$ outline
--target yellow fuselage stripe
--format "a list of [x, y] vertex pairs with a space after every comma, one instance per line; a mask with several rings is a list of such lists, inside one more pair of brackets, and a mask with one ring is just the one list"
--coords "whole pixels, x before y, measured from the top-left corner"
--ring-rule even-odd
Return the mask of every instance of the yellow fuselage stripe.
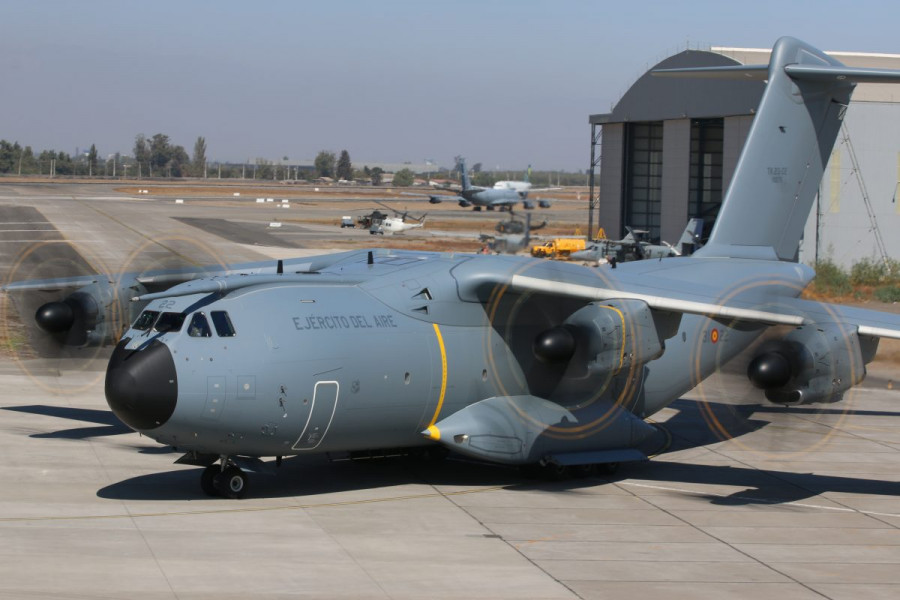
[[441, 366], [442, 372], [440, 393], [437, 406], [434, 414], [429, 423], [429, 428], [435, 424], [442, 408], [446, 392], [447, 382], [447, 362], [446, 351], [442, 335], [439, 328], [438, 324], [433, 324], [441, 355]]

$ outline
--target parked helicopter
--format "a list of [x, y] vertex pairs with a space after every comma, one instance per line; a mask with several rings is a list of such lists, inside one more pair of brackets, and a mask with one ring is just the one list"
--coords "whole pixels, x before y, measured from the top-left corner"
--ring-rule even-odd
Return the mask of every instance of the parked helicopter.
[[677, 244], [673, 246], [664, 241], [660, 244], [653, 244], [648, 238], [649, 231], [636, 229], [626, 226], [627, 235], [619, 240], [612, 240], [604, 239], [593, 242], [583, 250], [572, 253], [570, 259], [577, 260], [595, 262], [599, 263], [611, 260], [618, 262], [689, 255], [702, 246], [700, 235], [703, 227], [703, 220], [698, 218], [690, 219]]
[[384, 216], [379, 220], [373, 220], [369, 228], [370, 234], [390, 234], [401, 233], [409, 230], [423, 227], [427, 216], [427, 213], [418, 218], [414, 217], [410, 217], [414, 222], [408, 222], [409, 211], [398, 211], [380, 201], [376, 201], [376, 203], [393, 212], [395, 216]]

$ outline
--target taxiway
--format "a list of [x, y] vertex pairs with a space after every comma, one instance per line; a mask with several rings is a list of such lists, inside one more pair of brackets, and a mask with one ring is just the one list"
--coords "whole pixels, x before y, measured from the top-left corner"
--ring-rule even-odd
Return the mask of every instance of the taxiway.
[[[668, 439], [664, 452], [647, 463], [623, 466], [616, 475], [551, 483], [525, 479], [513, 469], [456, 460], [425, 464], [406, 457], [335, 463], [322, 456], [286, 459], [276, 475], [253, 475], [250, 498], [240, 501], [206, 498], [198, 486], [198, 468], [172, 464], [178, 454], [126, 429], [108, 410], [103, 394], [104, 356], [52, 363], [18, 355], [7, 346], [0, 372], [0, 598], [463, 598], [782, 598], [896, 598], [900, 592], [900, 393], [895, 389], [896, 363], [874, 362], [868, 380], [838, 405], [778, 407], [761, 402], [738, 376], [718, 375], [655, 417]], [[0, 253], [0, 276], [66, 269], [80, 257], [91, 267], [210, 258], [228, 262], [262, 260], [280, 251], [295, 253], [332, 249], [346, 232], [374, 245], [368, 235], [297, 224], [296, 236], [270, 232], [251, 208], [207, 201], [174, 205], [170, 198], [125, 198], [109, 186], [37, 186], [0, 184], [0, 209], [6, 217]], [[291, 246], [258, 245], [257, 231], [291, 241]], [[19, 253], [36, 242], [45, 254], [18, 261]], [[224, 222], [250, 224], [237, 240]], [[54, 263], [50, 248], [66, 256]]]

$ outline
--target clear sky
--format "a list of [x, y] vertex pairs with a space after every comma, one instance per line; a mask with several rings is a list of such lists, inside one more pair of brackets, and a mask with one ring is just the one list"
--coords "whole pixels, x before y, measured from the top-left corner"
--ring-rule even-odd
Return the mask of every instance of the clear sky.
[[43, 149], [74, 150], [95, 143], [102, 156], [118, 151], [131, 153], [135, 134], [164, 133], [191, 152], [197, 135], [207, 138], [207, 158], [238, 161], [257, 157], [311, 159], [321, 149], [348, 150], [352, 159], [391, 162], [434, 160], [451, 167], [453, 155], [462, 155], [488, 169], [585, 169], [589, 162], [589, 114], [608, 112], [630, 85], [653, 64], [689, 46], [770, 47], [781, 35], [792, 35], [826, 50], [900, 53], [900, 1], [659, 1], [416, 0], [240, 1], [4, 0], [0, 14], [0, 137]]

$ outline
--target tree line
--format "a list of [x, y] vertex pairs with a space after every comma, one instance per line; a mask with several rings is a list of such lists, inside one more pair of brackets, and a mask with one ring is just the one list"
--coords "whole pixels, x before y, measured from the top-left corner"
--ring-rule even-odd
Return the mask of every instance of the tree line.
[[342, 151], [339, 158], [332, 152], [323, 150], [317, 155], [312, 169], [305, 165], [291, 165], [287, 156], [278, 164], [261, 157], [244, 163], [209, 162], [206, 156], [207, 148], [205, 137], [197, 137], [191, 157], [183, 146], [172, 143], [168, 135], [159, 133], [149, 137], [141, 133], [136, 136], [131, 157], [117, 153], [101, 160], [96, 145], [92, 144], [90, 149], [73, 155], [62, 151], [45, 150], [36, 155], [31, 146], [22, 146], [16, 141], [0, 140], [0, 174], [27, 175], [93, 176], [136, 177], [140, 178], [161, 177], [171, 178], [196, 177], [235, 178], [273, 180], [312, 180], [321, 176], [350, 181], [358, 179], [372, 180], [376, 184], [380, 183], [383, 172], [379, 169], [354, 170], [347, 150]]
[[[59, 175], [76, 175], [78, 164], [77, 160], [67, 153], [53, 150], [45, 150], [36, 155], [31, 146], [22, 146], [17, 142], [10, 142], [4, 139], [0, 141], [0, 173], [26, 175], [52, 174], [53, 168]], [[91, 171], [91, 164], [85, 163], [85, 174]]]
[[[381, 186], [385, 173], [380, 167], [358, 169], [354, 168], [347, 150], [342, 150], [339, 155], [325, 149], [318, 153], [312, 165], [291, 164], [287, 156], [277, 163], [260, 157], [244, 163], [213, 162], [208, 160], [206, 140], [201, 136], [196, 139], [191, 156], [182, 145], [173, 144], [167, 134], [158, 133], [150, 137], [140, 133], [136, 136], [132, 156], [117, 153], [101, 160], [100, 153], [94, 144], [87, 150], [73, 155], [62, 151], [46, 150], [36, 153], [31, 146], [23, 146], [16, 142], [0, 140], [0, 174], [65, 176], [147, 178], [153, 177], [178, 178], [188, 177], [205, 178], [311, 181], [325, 177], [340, 181], [363, 182]], [[533, 171], [530, 179], [535, 186], [546, 187], [557, 185], [585, 185], [585, 175], [577, 173], [541, 172]], [[498, 172], [483, 171], [481, 163], [474, 163], [472, 181], [475, 185], [490, 187], [497, 181], [507, 179], [523, 179], [525, 172]], [[405, 168], [393, 174], [392, 186], [401, 187], [412, 185], [416, 175], [409, 169]], [[435, 169], [432, 177], [459, 179], [458, 163], [454, 169]]]

